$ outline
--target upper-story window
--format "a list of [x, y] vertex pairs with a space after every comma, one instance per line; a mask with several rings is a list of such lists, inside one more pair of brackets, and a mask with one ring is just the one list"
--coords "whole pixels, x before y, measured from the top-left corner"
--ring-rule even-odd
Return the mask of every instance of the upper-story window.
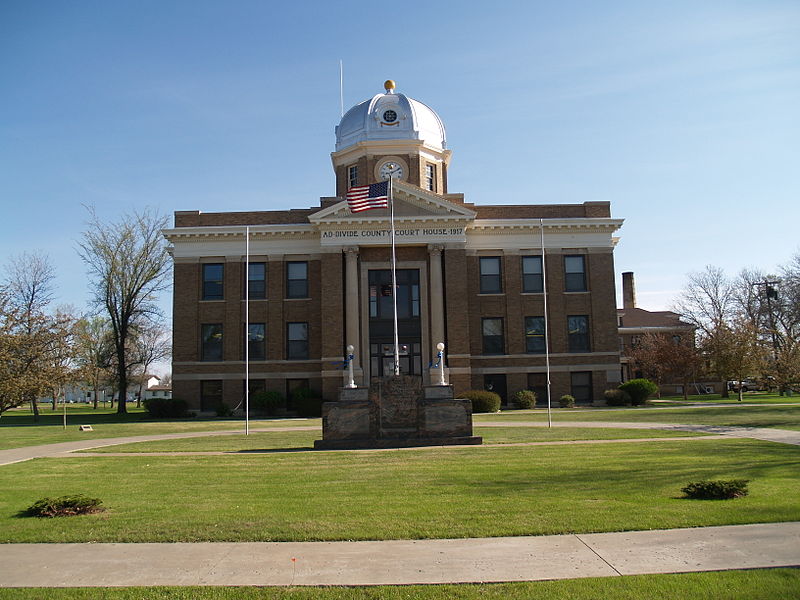
[[589, 317], [586, 315], [567, 316], [568, 332], [568, 346], [569, 352], [590, 352], [589, 326]]
[[303, 261], [286, 262], [286, 298], [308, 298], [308, 263]]
[[266, 323], [249, 323], [248, 328], [248, 358], [251, 360], [266, 360]]
[[522, 291], [526, 293], [539, 293], [543, 292], [543, 268], [541, 256], [523, 256], [522, 259]]
[[223, 326], [220, 322], [213, 324], [205, 324], [201, 325], [201, 361], [221, 361], [223, 356]]
[[565, 277], [565, 291], [570, 292], [580, 292], [587, 291], [586, 281], [585, 256], [581, 255], [568, 255], [564, 257]]
[[426, 164], [426, 189], [432, 191], [436, 191], [436, 166], [432, 164]]
[[480, 293], [485, 294], [502, 293], [502, 264], [501, 257], [480, 257]]
[[483, 354], [504, 354], [504, 330], [502, 318], [482, 318], [482, 325]]
[[525, 317], [525, 332], [526, 352], [531, 353], [544, 353], [546, 349], [545, 338], [545, 322], [544, 317]]
[[208, 263], [202, 265], [202, 300], [224, 300], [224, 264], [220, 263]]
[[348, 184], [349, 182], [348, 188], [354, 187], [358, 185], [358, 167], [355, 165], [348, 167]]
[[287, 360], [294, 360], [307, 359], [309, 356], [308, 333], [308, 322], [292, 322], [287, 324]]
[[248, 295], [249, 299], [266, 299], [266, 263], [262, 262], [257, 262], [255, 263], [249, 263], [248, 270]]

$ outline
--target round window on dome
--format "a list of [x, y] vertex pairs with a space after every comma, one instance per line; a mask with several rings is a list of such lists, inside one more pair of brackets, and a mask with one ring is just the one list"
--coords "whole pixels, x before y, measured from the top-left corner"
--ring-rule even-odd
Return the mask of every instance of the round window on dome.
[[397, 113], [393, 110], [386, 110], [383, 114], [383, 121], [387, 123], [392, 123], [396, 121], [397, 119]]

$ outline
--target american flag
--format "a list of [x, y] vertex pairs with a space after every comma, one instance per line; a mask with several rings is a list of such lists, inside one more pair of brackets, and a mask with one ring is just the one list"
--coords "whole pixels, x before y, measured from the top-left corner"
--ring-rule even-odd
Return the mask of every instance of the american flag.
[[375, 208], [388, 208], [388, 181], [369, 185], [352, 187], [348, 191], [346, 196], [350, 211], [354, 213]]

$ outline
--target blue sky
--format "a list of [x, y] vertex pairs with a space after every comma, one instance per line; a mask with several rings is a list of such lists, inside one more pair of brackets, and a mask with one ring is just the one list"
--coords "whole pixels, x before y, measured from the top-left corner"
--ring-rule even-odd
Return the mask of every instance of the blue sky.
[[381, 91], [384, 79], [396, 79], [399, 91], [432, 106], [444, 120], [453, 154], [448, 187], [477, 204], [611, 202], [613, 216], [625, 219], [615, 257], [617, 271], [635, 271], [639, 306], [655, 310], [668, 308], [690, 272], [715, 264], [732, 274], [747, 266], [773, 270], [800, 249], [796, 222], [800, 214], [800, 5], [796, 2], [572, 2], [420, 3], [191, 1], [75, 2], [3, 0], [0, 4], [0, 201], [3, 211], [0, 261], [17, 252], [43, 250], [58, 268], [58, 301], [84, 308], [89, 296], [84, 267], [74, 249], [88, 218], [83, 205], [93, 205], [104, 220], [145, 205], [162, 210], [262, 210], [315, 206], [320, 196], [333, 195], [334, 179], [329, 158], [340, 113], [338, 60], [343, 59], [345, 109]]

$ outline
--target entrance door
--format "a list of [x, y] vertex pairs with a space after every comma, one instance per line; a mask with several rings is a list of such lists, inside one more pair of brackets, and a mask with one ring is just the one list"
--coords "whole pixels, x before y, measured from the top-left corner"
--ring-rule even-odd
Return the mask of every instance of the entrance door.
[[[370, 373], [372, 377], [381, 377], [394, 374], [394, 339], [393, 294], [390, 269], [383, 270], [370, 270], [368, 274], [369, 294], [369, 323]], [[422, 375], [421, 353], [420, 285], [418, 269], [401, 269], [396, 271], [397, 285], [397, 300], [400, 373], [407, 375]]]

